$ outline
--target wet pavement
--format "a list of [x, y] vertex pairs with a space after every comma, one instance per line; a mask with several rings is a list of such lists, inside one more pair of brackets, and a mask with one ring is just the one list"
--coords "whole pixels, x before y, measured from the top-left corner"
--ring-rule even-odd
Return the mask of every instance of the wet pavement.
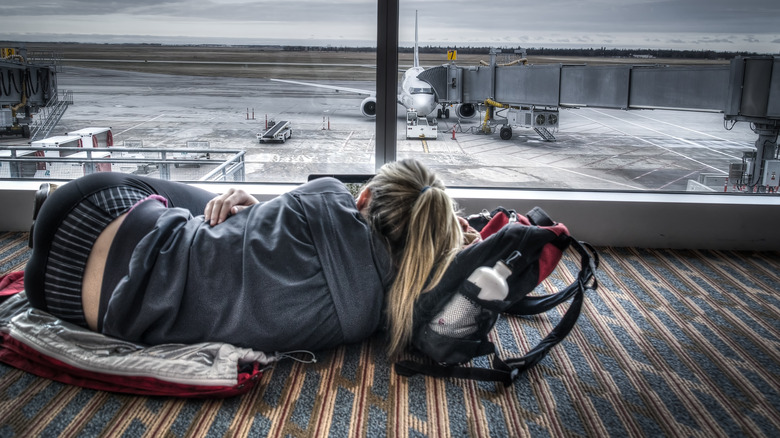
[[[111, 126], [116, 147], [126, 140], [142, 140], [144, 148], [184, 149], [189, 141], [207, 141], [211, 150], [246, 150], [246, 181], [301, 182], [312, 173], [373, 173], [376, 138], [373, 120], [363, 117], [358, 106], [364, 97], [353, 94], [273, 82], [264, 79], [193, 77], [67, 67], [57, 76], [60, 90], [72, 90], [74, 101], [50, 136], [87, 127]], [[724, 126], [722, 114], [656, 110], [628, 111], [585, 108], [562, 109], [555, 142], [545, 142], [532, 130], [515, 129], [509, 141], [500, 140], [498, 133], [482, 134], [479, 128], [482, 114], [470, 120], [440, 119], [437, 140], [405, 140], [405, 119], [398, 117], [398, 158], [415, 157], [435, 168], [449, 186], [496, 186], [524, 188], [685, 191], [688, 179], [697, 180], [701, 173], [726, 176], [731, 162], [741, 162], [742, 152], [753, 148], [756, 137], [743, 122], [728, 130]], [[255, 134], [264, 130], [268, 121], [291, 121], [294, 135], [284, 143], [259, 143]], [[328, 83], [361, 88], [373, 88], [370, 82], [344, 81]], [[193, 179], [183, 172], [198, 172], [181, 168], [178, 178]]]

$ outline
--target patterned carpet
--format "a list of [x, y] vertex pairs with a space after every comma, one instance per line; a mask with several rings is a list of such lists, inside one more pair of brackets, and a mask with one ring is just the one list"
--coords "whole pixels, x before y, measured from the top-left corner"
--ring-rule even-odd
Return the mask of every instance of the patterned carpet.
[[[261, 384], [243, 396], [221, 400], [189, 400], [128, 396], [83, 389], [46, 380], [0, 364], [0, 437], [21, 436], [159, 436], [260, 437], [347, 436], [390, 437], [639, 436], [717, 437], [722, 436], [780, 436], [780, 253], [651, 250], [601, 247], [600, 289], [588, 296], [577, 327], [551, 354], [509, 388], [494, 384], [418, 377], [408, 379], [395, 375], [378, 338], [318, 355], [316, 365], [284, 361], [263, 376]], [[532, 318], [500, 318], [492, 337], [506, 356], [523, 353], [552, 328], [562, 313], [562, 309]], [[0, 274], [22, 269], [28, 256], [26, 233], [0, 233]], [[569, 257], [542, 287], [553, 288], [569, 282], [577, 271], [576, 263]]]

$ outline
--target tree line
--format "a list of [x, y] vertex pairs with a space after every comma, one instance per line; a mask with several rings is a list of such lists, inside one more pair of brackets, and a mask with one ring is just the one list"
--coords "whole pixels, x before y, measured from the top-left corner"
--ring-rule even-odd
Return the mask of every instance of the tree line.
[[[754, 52], [738, 51], [690, 50], [656, 49], [629, 49], [601, 47], [597, 48], [524, 48], [519, 46], [510, 48], [505, 47], [499, 48], [504, 53], [512, 53], [516, 51], [524, 51], [529, 56], [559, 56], [582, 57], [615, 57], [619, 58], [640, 57], [668, 58], [673, 59], [700, 59], [707, 60], [730, 59], [739, 56], [754, 56], [759, 54]], [[487, 55], [492, 50], [498, 48], [488, 46], [478, 47], [445, 47], [428, 45], [419, 47], [419, 53], [443, 53], [449, 50], [457, 50], [459, 54], [472, 54]], [[375, 51], [376, 47], [316, 46], [282, 46], [281, 49], [287, 51], [325, 51], [348, 52], [367, 52]], [[413, 47], [398, 47], [399, 53], [413, 53]]]

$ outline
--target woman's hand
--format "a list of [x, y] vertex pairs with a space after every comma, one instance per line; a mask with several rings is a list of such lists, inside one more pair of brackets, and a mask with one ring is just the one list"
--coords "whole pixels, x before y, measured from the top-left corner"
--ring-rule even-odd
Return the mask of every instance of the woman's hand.
[[479, 243], [482, 239], [480, 233], [470, 225], [467, 219], [462, 217], [458, 217], [459, 222], [462, 230], [464, 239], [463, 243], [464, 247], [472, 244]]
[[258, 200], [243, 190], [230, 188], [227, 192], [214, 198], [207, 203], [204, 213], [204, 220], [214, 226], [223, 222], [231, 215], [237, 214], [240, 211], [252, 205], [259, 203]]

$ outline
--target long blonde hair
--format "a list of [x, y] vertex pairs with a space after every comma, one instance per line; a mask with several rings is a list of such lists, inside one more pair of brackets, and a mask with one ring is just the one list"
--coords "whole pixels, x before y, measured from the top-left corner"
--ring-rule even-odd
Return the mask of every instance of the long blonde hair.
[[399, 355], [411, 343], [414, 303], [420, 294], [434, 287], [439, 281], [460, 247], [462, 240], [462, 233], [452, 200], [445, 191], [445, 186], [432, 171], [416, 160], [402, 160], [384, 165], [366, 187], [371, 193], [371, 199], [368, 205], [367, 218], [374, 231], [383, 237], [389, 248], [397, 271], [396, 277], [387, 296], [386, 314], [389, 327], [388, 338], [388, 354], [392, 357]]

